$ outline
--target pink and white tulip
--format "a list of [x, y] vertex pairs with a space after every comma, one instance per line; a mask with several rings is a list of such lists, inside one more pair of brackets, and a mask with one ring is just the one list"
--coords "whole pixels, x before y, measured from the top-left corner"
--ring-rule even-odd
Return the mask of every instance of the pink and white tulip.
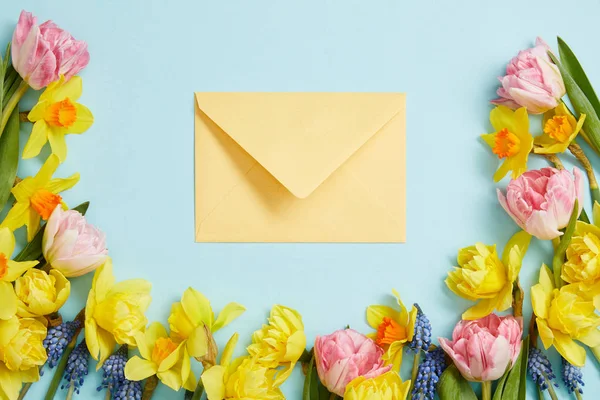
[[385, 366], [382, 358], [384, 351], [374, 341], [351, 329], [337, 331], [329, 335], [317, 337], [314, 345], [315, 359], [319, 378], [329, 391], [343, 397], [347, 385], [355, 378], [362, 376], [368, 379], [376, 377], [390, 370], [392, 366]]
[[105, 234], [87, 222], [84, 216], [75, 210], [64, 211], [59, 204], [55, 209], [48, 220], [43, 238], [42, 248], [45, 259], [53, 268], [58, 270], [66, 277], [75, 277], [83, 275], [94, 270], [105, 263], [108, 257], [105, 241]]
[[514, 109], [526, 107], [529, 113], [534, 114], [543, 113], [557, 106], [560, 100], [566, 93], [565, 86], [560, 72], [548, 55], [549, 46], [538, 36], [535, 47], [521, 51], [509, 63], [506, 68], [506, 75], [499, 78], [502, 86], [497, 91], [499, 98], [491, 102], [497, 105], [504, 105]]
[[528, 171], [508, 184], [505, 196], [501, 190], [497, 190], [498, 199], [503, 208], [520, 227], [531, 235], [543, 240], [551, 240], [563, 234], [559, 230], [567, 226], [573, 210], [575, 200], [578, 199], [579, 208], [578, 216], [583, 206], [583, 182], [580, 169], [574, 168], [573, 174], [567, 171], [548, 167], [537, 170]]
[[21, 76], [33, 89], [38, 90], [59, 79], [60, 75], [65, 75], [66, 81], [83, 69], [88, 63], [90, 58], [86, 42], [75, 40], [71, 34], [59, 27], [50, 20], [40, 25], [37, 24], [37, 18], [28, 12], [22, 11], [12, 39], [12, 60], [14, 67]]
[[501, 377], [509, 366], [512, 368], [521, 350], [523, 328], [522, 323], [522, 318], [516, 318], [512, 316], [500, 317], [494, 314], [490, 314], [482, 319], [458, 322], [454, 329], [451, 341], [445, 338], [439, 338], [440, 345], [453, 361], [465, 379], [479, 382], [496, 380]]

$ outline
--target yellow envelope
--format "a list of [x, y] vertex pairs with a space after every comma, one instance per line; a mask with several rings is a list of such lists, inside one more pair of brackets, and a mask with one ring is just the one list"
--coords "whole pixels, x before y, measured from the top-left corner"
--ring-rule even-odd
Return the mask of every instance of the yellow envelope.
[[195, 93], [195, 194], [196, 242], [405, 242], [405, 95], [397, 93]]

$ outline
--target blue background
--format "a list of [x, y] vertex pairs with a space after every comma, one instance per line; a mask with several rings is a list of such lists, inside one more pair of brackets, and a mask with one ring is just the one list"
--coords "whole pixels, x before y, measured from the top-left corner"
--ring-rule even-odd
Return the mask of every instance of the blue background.
[[[68, 136], [69, 157], [56, 175], [65, 176], [79, 170], [82, 182], [64, 196], [71, 206], [90, 199], [89, 220], [105, 231], [118, 280], [139, 277], [152, 281], [154, 299], [148, 313], [149, 319], [165, 322], [171, 305], [190, 284], [208, 296], [217, 312], [229, 301], [241, 302], [249, 311], [217, 336], [221, 346], [234, 331], [241, 332], [240, 354], [252, 331], [259, 328], [274, 303], [295, 307], [303, 316], [309, 341], [347, 325], [368, 333], [364, 315], [368, 304], [393, 303], [391, 288], [398, 289], [406, 303], [418, 302], [432, 321], [435, 337], [450, 335], [452, 327], [470, 303], [452, 295], [442, 283], [460, 248], [481, 241], [502, 246], [517, 229], [497, 203], [492, 175], [499, 162], [477, 137], [489, 129], [489, 105], [507, 61], [520, 49], [531, 46], [537, 34], [554, 46], [557, 33], [573, 47], [593, 82], [600, 86], [599, 60], [596, 31], [600, 2], [581, 0], [575, 8], [562, 1], [462, 2], [369, 0], [238, 1], [78, 0], [4, 0], [0, 17], [0, 40], [9, 41], [21, 8], [31, 11], [42, 21], [50, 19], [88, 43], [92, 61], [83, 72], [84, 92], [81, 102], [92, 110], [97, 122], [84, 136]], [[194, 244], [193, 91], [400, 91], [408, 93], [408, 193], [407, 243], [402, 245], [318, 244]], [[536, 277], [541, 261], [551, 262], [549, 244], [534, 240], [520, 274], [527, 289]], [[70, 318], [84, 305], [92, 276], [74, 279], [72, 295], [63, 313]], [[600, 391], [597, 366], [589, 354], [585, 375], [588, 395]], [[301, 399], [302, 375], [298, 369], [283, 388], [288, 399]], [[99, 374], [90, 374], [79, 398], [104, 398], [94, 391], [100, 380]], [[27, 397], [41, 399], [52, 375], [47, 373]], [[22, 163], [19, 174], [24, 177], [36, 171], [43, 159]], [[158, 400], [183, 398], [163, 387], [157, 395]], [[402, 378], [408, 379], [410, 358], [406, 356]], [[557, 353], [549, 351], [558, 373]], [[530, 165], [541, 168], [543, 160], [535, 159]], [[531, 313], [526, 297], [526, 325]]]

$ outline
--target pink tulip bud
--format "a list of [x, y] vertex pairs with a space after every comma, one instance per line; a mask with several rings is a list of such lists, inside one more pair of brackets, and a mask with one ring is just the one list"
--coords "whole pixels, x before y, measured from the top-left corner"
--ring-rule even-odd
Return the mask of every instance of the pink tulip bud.
[[390, 370], [392, 366], [385, 366], [382, 357], [384, 351], [374, 341], [351, 329], [337, 331], [329, 335], [317, 337], [314, 348], [317, 369], [320, 380], [331, 392], [343, 397], [347, 384], [361, 375], [367, 379], [376, 377]]
[[38, 90], [59, 79], [60, 75], [64, 75], [67, 80], [83, 69], [89, 62], [89, 55], [86, 42], [76, 40], [66, 31], [60, 28], [51, 21], [47, 21], [41, 25], [37, 25], [37, 18], [28, 12], [22, 11], [12, 39], [12, 60], [14, 67], [21, 76], [33, 89]]
[[528, 171], [508, 184], [506, 196], [498, 189], [497, 193], [500, 204], [511, 217], [523, 230], [536, 237], [543, 240], [549, 240], [563, 235], [559, 230], [567, 226], [573, 210], [575, 199], [578, 199], [579, 208], [578, 216], [583, 206], [583, 182], [580, 170], [575, 167], [572, 174], [567, 171], [548, 167], [537, 170]]
[[502, 85], [497, 92], [499, 98], [491, 102], [494, 104], [507, 106], [513, 109], [526, 107], [529, 113], [536, 114], [543, 113], [557, 106], [566, 92], [562, 77], [556, 65], [554, 65], [548, 55], [549, 47], [541, 38], [537, 38], [535, 47], [521, 51], [507, 65], [505, 76], [499, 78]]
[[490, 314], [482, 319], [458, 322], [454, 329], [451, 341], [444, 338], [439, 338], [440, 345], [443, 349], [452, 359], [464, 378], [470, 381], [492, 381], [500, 378], [509, 366], [513, 366], [520, 353], [522, 341], [521, 337], [523, 331], [522, 318], [516, 318], [512, 316], [500, 317], [494, 314]]
[[105, 244], [105, 235], [99, 230], [87, 222], [84, 216], [75, 210], [64, 211], [59, 204], [55, 209], [48, 220], [43, 238], [42, 249], [47, 262], [55, 269], [59, 270], [65, 277], [77, 277], [92, 271], [103, 264], [108, 258], [108, 251]]

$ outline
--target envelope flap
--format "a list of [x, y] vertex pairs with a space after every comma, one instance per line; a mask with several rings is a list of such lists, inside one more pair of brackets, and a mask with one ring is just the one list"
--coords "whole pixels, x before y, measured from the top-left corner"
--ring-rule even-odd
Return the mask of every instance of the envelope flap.
[[266, 169], [296, 197], [303, 198], [308, 196], [342, 164], [400, 111], [405, 107], [404, 94], [394, 93], [203, 93], [196, 93], [196, 99], [200, 109]]

